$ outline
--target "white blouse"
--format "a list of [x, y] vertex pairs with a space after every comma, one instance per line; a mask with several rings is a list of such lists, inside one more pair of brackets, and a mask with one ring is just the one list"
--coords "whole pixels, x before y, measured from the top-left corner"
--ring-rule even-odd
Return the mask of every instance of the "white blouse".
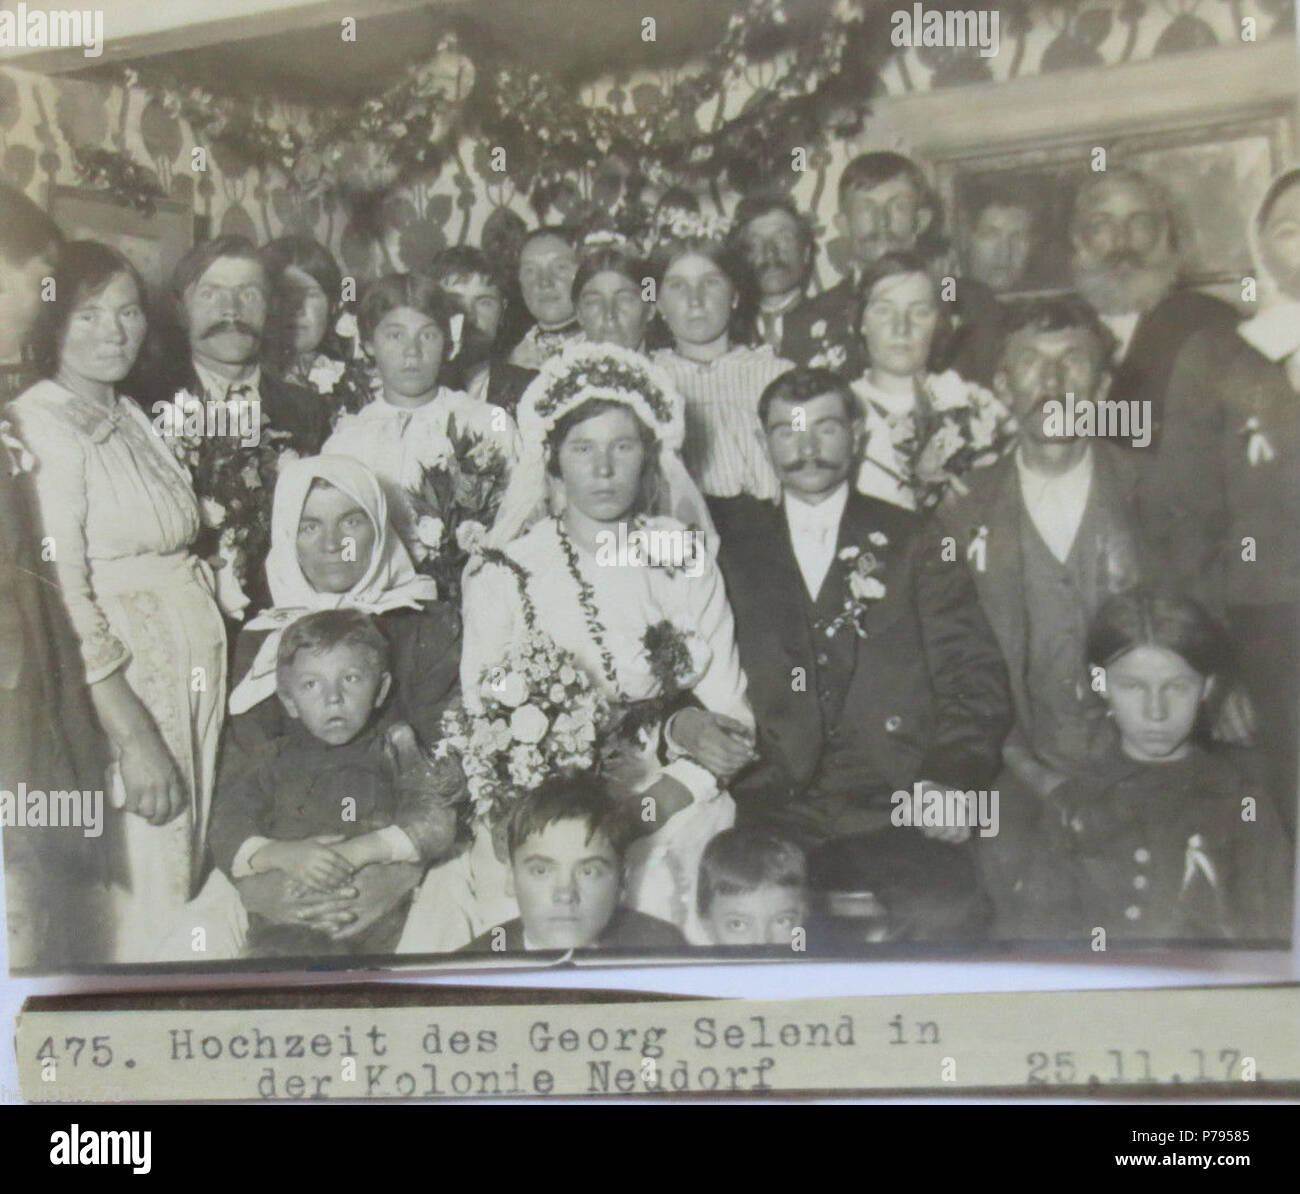
[[410, 410], [388, 403], [381, 395], [356, 414], [344, 415], [323, 447], [322, 454], [351, 456], [374, 471], [385, 491], [392, 521], [406, 543], [413, 543], [412, 512], [408, 491], [420, 487], [423, 468], [449, 456], [451, 447], [448, 430], [453, 418], [458, 432], [470, 431], [498, 447], [511, 467], [519, 455], [519, 438], [513, 419], [506, 410], [480, 402], [463, 393], [442, 387], [428, 403]]
[[125, 664], [131, 656], [127, 645], [115, 636], [95, 594], [150, 584], [154, 559], [181, 559], [200, 528], [199, 509], [188, 475], [134, 401], [119, 395], [109, 410], [47, 379], [29, 389], [9, 406], [22, 438], [36, 459], [34, 481], [39, 503], [40, 532], [53, 557], [67, 611], [81, 642], [87, 683], [93, 684]]
[[654, 352], [651, 359], [668, 374], [685, 399], [686, 432], [682, 455], [689, 473], [706, 496], [733, 497], [743, 493], [774, 501], [782, 489], [767, 452], [765, 437], [756, 413], [763, 389], [772, 381], [794, 367], [793, 363], [777, 356], [766, 345], [759, 348], [736, 346], [709, 363], [694, 362], [669, 348]]

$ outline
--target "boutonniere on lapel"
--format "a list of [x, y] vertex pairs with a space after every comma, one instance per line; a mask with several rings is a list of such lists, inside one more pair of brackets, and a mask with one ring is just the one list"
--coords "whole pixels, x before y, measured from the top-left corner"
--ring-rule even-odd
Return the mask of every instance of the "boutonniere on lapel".
[[[867, 638], [865, 623], [870, 608], [884, 597], [887, 589], [880, 577], [885, 565], [874, 552], [852, 544], [840, 550], [836, 558], [844, 565], [845, 579], [845, 599], [841, 611], [826, 629], [827, 637], [833, 637], [842, 627], [851, 626], [858, 637]], [[869, 547], [884, 548], [888, 545], [888, 538], [882, 532], [872, 532], [867, 536]]]
[[1260, 419], [1252, 414], [1241, 427], [1238, 434], [1245, 439], [1247, 460], [1251, 467], [1255, 467], [1262, 463], [1269, 463], [1275, 459], [1276, 453], [1262, 426]]

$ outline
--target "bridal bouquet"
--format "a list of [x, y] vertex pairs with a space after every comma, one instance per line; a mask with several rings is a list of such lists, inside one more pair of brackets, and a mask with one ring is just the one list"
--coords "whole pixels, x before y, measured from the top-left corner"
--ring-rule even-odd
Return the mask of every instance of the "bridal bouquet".
[[437, 580], [440, 599], [460, 606], [461, 574], [471, 554], [479, 548], [498, 511], [507, 483], [507, 460], [498, 446], [477, 433], [459, 430], [453, 414], [447, 425], [448, 452], [421, 468], [421, 485], [410, 492], [418, 569]]
[[1014, 439], [1016, 423], [1004, 405], [989, 390], [964, 380], [952, 370], [926, 378], [924, 394], [929, 410], [914, 421], [903, 442], [896, 445], [911, 464], [911, 486], [918, 510], [928, 510], [938, 505], [950, 487], [964, 488], [959, 478], [969, 470], [995, 463]]
[[544, 633], [531, 630], [497, 666], [486, 668], [478, 686], [479, 714], [454, 704], [443, 716], [443, 748], [460, 756], [475, 818], [498, 824], [519, 797], [553, 776], [573, 776], [595, 768], [599, 762], [598, 738], [609, 713], [606, 701], [581, 665]]

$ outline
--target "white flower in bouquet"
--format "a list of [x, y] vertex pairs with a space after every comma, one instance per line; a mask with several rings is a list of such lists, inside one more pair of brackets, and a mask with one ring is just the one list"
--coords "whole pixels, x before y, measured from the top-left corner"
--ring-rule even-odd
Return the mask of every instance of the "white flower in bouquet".
[[418, 519], [415, 529], [418, 541], [430, 549], [437, 549], [441, 544], [444, 532], [444, 524], [442, 519], [429, 515], [424, 515]]
[[520, 743], [510, 751], [508, 769], [512, 781], [522, 787], [533, 788], [540, 784], [546, 777], [545, 761], [540, 751], [533, 745]]
[[509, 671], [501, 674], [491, 675], [485, 680], [483, 688], [485, 695], [512, 709], [522, 705], [529, 698], [529, 685], [525, 675], [517, 671]]
[[564, 701], [566, 694], [565, 688], [561, 683], [556, 683], [551, 685], [548, 693], [548, 697], [551, 702], [558, 705]]
[[224, 506], [210, 497], [205, 496], [200, 499], [200, 509], [202, 525], [208, 528], [218, 528], [224, 525], [226, 510]]
[[972, 405], [972, 390], [978, 388], [965, 381], [955, 370], [948, 370], [943, 373], [931, 376], [925, 385], [935, 412], [956, 409]]
[[939, 426], [926, 444], [917, 462], [916, 471], [919, 477], [927, 479], [942, 474], [947, 463], [964, 445], [964, 439], [959, 429], [952, 422], [944, 422]]
[[455, 534], [457, 546], [463, 551], [472, 553], [478, 550], [487, 534], [487, 528], [480, 522], [471, 519], [463, 522], [457, 527]]
[[577, 674], [575, 670], [572, 666], [565, 664], [559, 669], [559, 678], [561, 683], [566, 686], [572, 685], [577, 680]]
[[334, 329], [335, 333], [341, 337], [356, 340], [359, 335], [359, 328], [355, 314], [346, 310], [337, 318]]
[[510, 718], [511, 733], [514, 740], [521, 743], [536, 744], [544, 738], [550, 726], [550, 722], [545, 713], [534, 704], [526, 704], [515, 709]]
[[345, 364], [323, 354], [318, 354], [315, 363], [309, 371], [307, 379], [309, 385], [319, 393], [324, 394], [330, 393], [343, 375], [346, 369]]

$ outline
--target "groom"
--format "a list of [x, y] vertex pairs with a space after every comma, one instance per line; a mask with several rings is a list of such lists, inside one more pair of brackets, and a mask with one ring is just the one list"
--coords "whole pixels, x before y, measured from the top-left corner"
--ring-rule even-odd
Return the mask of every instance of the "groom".
[[979, 932], [987, 915], [971, 856], [969, 821], [912, 826], [908, 804], [891, 800], [895, 792], [987, 790], [999, 767], [1001, 743], [1012, 719], [1006, 670], [964, 564], [910, 511], [857, 494], [849, 487], [863, 444], [863, 427], [853, 395], [835, 373], [798, 367], [770, 383], [759, 401], [759, 416], [783, 492], [777, 504], [746, 497], [718, 501], [711, 507], [721, 539], [719, 558], [734, 613], [739, 651], [758, 725], [758, 763], [731, 782], [739, 825], [760, 825], [794, 840], [809, 851], [811, 883], [822, 892], [871, 892], [886, 905], [896, 931], [915, 938], [968, 937]]

